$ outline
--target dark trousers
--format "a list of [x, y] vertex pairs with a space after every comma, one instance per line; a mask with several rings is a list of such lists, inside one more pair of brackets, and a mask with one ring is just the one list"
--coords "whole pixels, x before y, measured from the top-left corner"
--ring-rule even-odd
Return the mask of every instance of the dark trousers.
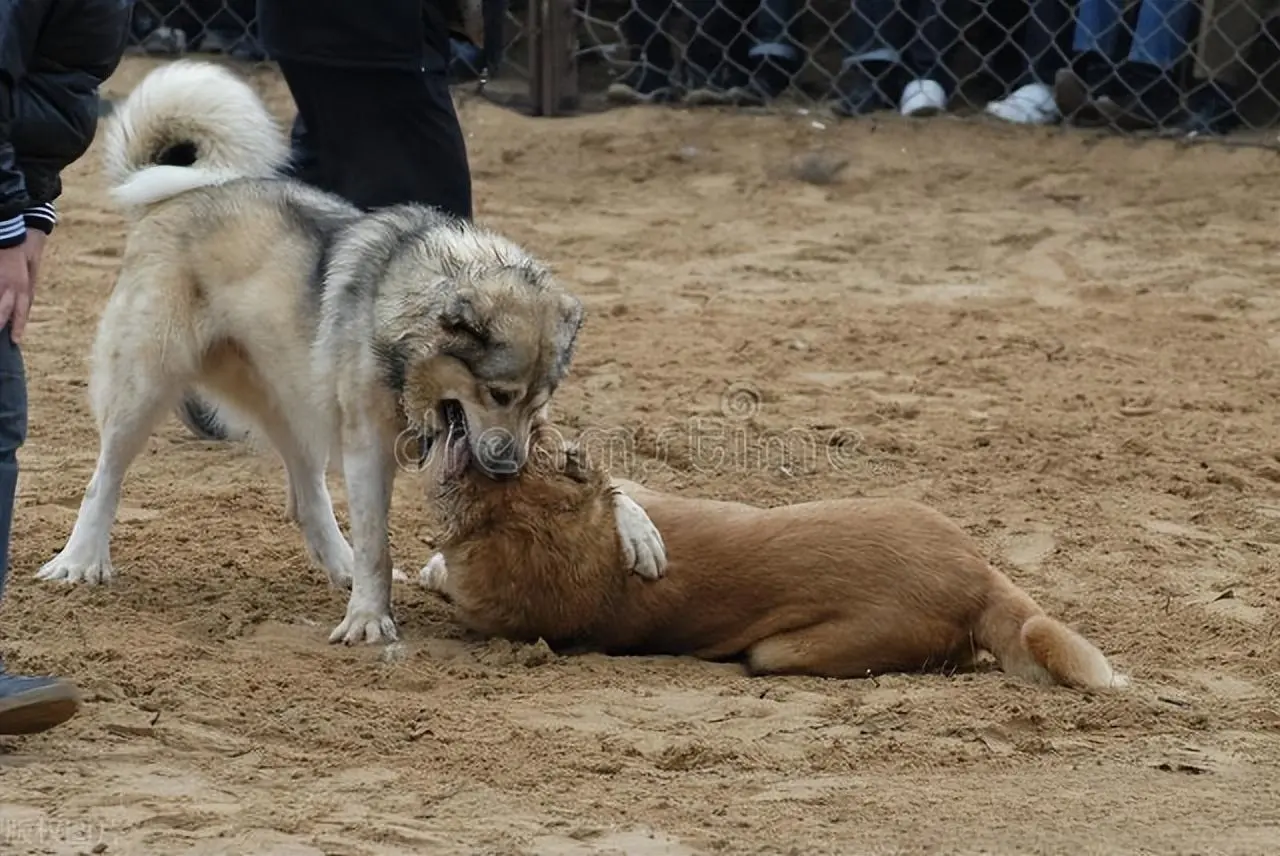
[[775, 62], [784, 65], [798, 66], [803, 57], [796, 31], [800, 15], [804, 11], [803, 4], [795, 0], [761, 0], [751, 24], [751, 31], [756, 42], [749, 51], [752, 57], [771, 57]]
[[955, 4], [940, 0], [853, 0], [851, 13], [844, 19], [840, 34], [847, 51], [844, 66], [882, 64], [905, 68], [915, 79], [930, 79], [940, 84], [949, 92], [954, 90], [955, 81], [947, 60], [959, 37]]
[[676, 63], [673, 41], [666, 31], [672, 11], [682, 9], [694, 26], [685, 50], [685, 62], [707, 75], [727, 61], [739, 68], [745, 67], [751, 43], [747, 24], [752, 11], [744, 0], [688, 0], [675, 4], [668, 0], [633, 0], [628, 11], [619, 19], [618, 28], [626, 45], [638, 53], [637, 60], [668, 75], [674, 71]]
[[9, 549], [16, 494], [18, 472], [17, 451], [24, 443], [27, 432], [27, 390], [23, 357], [18, 346], [11, 341], [9, 326], [5, 326], [0, 332], [0, 595], [2, 597], [9, 567]]
[[445, 63], [428, 65], [427, 70], [331, 66], [323, 64], [282, 59], [278, 62], [299, 111], [294, 130], [295, 176], [306, 183], [342, 197], [364, 210], [409, 202], [431, 205], [462, 219], [473, 217], [471, 180], [464, 137], [451, 99]]
[[1019, 80], [1019, 85], [1034, 83], [1052, 84], [1057, 71], [1070, 65], [1072, 27], [1074, 19], [1073, 0], [1029, 0], [1027, 17], [1022, 36], [1022, 49], [1027, 59], [1027, 73]]

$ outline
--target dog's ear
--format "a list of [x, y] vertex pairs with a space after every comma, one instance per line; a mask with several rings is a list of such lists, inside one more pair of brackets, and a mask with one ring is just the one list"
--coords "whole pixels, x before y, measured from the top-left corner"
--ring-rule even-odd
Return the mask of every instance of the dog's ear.
[[567, 375], [576, 347], [578, 337], [585, 320], [585, 310], [580, 300], [571, 294], [566, 293], [560, 297], [558, 305], [559, 315], [555, 340], [556, 350], [556, 360], [552, 373], [557, 383]]
[[472, 338], [482, 342], [487, 342], [489, 338], [489, 330], [475, 304], [475, 294], [469, 291], [459, 291], [449, 296], [440, 315], [440, 326], [447, 332]]

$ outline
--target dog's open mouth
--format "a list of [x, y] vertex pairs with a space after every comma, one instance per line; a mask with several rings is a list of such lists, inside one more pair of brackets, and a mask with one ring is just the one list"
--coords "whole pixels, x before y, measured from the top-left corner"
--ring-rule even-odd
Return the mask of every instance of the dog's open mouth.
[[461, 477], [468, 467], [471, 457], [467, 421], [464, 409], [457, 400], [445, 400], [440, 407], [440, 415], [445, 428], [445, 436], [440, 453], [444, 456], [441, 471], [442, 479], [453, 480]]

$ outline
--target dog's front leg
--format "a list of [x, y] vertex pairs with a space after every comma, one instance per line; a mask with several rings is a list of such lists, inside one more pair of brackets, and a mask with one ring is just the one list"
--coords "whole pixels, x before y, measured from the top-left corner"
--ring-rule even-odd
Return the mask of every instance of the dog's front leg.
[[664, 542], [658, 530], [642, 507], [623, 492], [616, 482], [611, 482], [614, 499], [615, 521], [620, 536], [625, 562], [628, 568], [641, 576], [651, 580], [659, 579], [664, 575], [667, 564]]
[[343, 466], [347, 490], [354, 559], [352, 587], [345, 619], [331, 634], [328, 640], [351, 645], [362, 640], [371, 644], [394, 641], [399, 637], [391, 612], [392, 568], [389, 539], [388, 520], [396, 468], [393, 438], [368, 414], [354, 414], [343, 430]]

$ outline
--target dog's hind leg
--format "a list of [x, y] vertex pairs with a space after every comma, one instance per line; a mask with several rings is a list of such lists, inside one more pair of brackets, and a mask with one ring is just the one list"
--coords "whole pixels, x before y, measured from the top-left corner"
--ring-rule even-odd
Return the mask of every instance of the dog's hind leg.
[[[893, 670], [940, 668], [947, 664], [940, 659], [936, 662], [914, 662], [912, 654], [886, 643], [885, 634], [876, 629], [873, 622], [828, 621], [777, 634], [759, 641], [747, 651], [747, 671], [753, 675], [786, 674], [836, 678], [866, 677]], [[954, 650], [954, 629], [949, 626], [919, 626], [912, 628], [912, 635], [938, 636], [938, 650]], [[916, 639], [908, 642], [913, 652], [920, 647]]]
[[297, 511], [297, 498], [292, 477], [288, 477], [286, 483], [286, 496], [285, 519], [293, 523], [299, 523]]
[[94, 349], [89, 401], [98, 427], [100, 447], [95, 469], [85, 493], [70, 537], [63, 550], [36, 573], [38, 580], [94, 584], [108, 582], [114, 575], [109, 548], [110, 532], [118, 506], [122, 484], [129, 467], [145, 445], [154, 428], [178, 400], [181, 385], [195, 369], [190, 354], [152, 330], [140, 328], [147, 320], [127, 317], [130, 301], [111, 301], [105, 309]]
[[[753, 675], [782, 674], [798, 674], [828, 677], [848, 677], [866, 671], [867, 666], [850, 660], [849, 648], [857, 649], [857, 642], [850, 646], [848, 638], [836, 641], [831, 623], [823, 623], [770, 636], [751, 646], [746, 653], [746, 670]], [[831, 674], [837, 670], [841, 674]]]
[[270, 411], [262, 416], [262, 428], [283, 459], [288, 475], [287, 515], [299, 525], [309, 557], [324, 570], [331, 584], [340, 588], [349, 588], [352, 579], [353, 555], [352, 548], [342, 534], [335, 517], [332, 500], [326, 484], [324, 458], [308, 448], [278, 411]]
[[324, 570], [331, 584], [342, 589], [350, 585], [353, 554], [337, 523], [325, 476], [328, 433], [323, 430], [327, 420], [308, 392], [304, 372], [284, 370], [296, 356], [284, 348], [275, 350], [252, 338], [255, 348], [231, 348], [232, 357], [221, 360], [218, 368], [203, 379], [213, 396], [253, 419], [280, 456], [286, 469], [286, 517], [300, 527], [309, 559]]

